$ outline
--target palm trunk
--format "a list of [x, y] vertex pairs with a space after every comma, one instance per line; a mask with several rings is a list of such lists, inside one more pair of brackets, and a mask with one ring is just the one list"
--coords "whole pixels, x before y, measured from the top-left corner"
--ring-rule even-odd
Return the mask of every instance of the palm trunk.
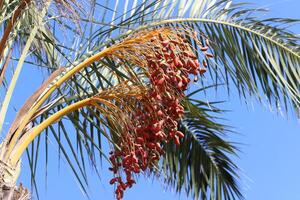
[[20, 184], [20, 186], [19, 187], [15, 186], [8, 186], [4, 184], [0, 187], [0, 199], [3, 200], [29, 200], [30, 198], [29, 191]]
[[20, 162], [14, 167], [12, 167], [6, 163], [1, 160], [0, 161], [0, 200], [29, 200], [30, 198], [29, 191], [22, 186], [22, 184], [19, 185], [21, 186], [16, 186], [16, 182], [19, 176], [20, 172]]

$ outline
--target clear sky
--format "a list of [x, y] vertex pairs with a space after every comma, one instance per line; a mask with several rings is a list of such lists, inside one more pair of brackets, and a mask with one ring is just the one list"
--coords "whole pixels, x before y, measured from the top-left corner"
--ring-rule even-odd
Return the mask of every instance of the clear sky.
[[[251, 106], [246, 106], [233, 94], [229, 99], [219, 94], [217, 97], [221, 100], [228, 100], [223, 106], [232, 111], [225, 116], [228, 120], [228, 124], [232, 125], [239, 134], [228, 136], [229, 140], [242, 143], [240, 149], [239, 158], [235, 158], [236, 163], [241, 169], [241, 184], [246, 200], [300, 200], [300, 173], [299, 169], [300, 161], [300, 123], [291, 114], [287, 117], [281, 116], [271, 111], [265, 106], [263, 106], [253, 101]], [[44, 181], [44, 169], [39, 170], [39, 174], [42, 178], [38, 180], [40, 185], [40, 199], [44, 200], [63, 199], [71, 199], [76, 200], [85, 199], [80, 190], [66, 162], [62, 160], [58, 168], [57, 158], [56, 154], [57, 148], [57, 144], [50, 145], [50, 163], [48, 175], [47, 189], [45, 189]], [[161, 200], [182, 199], [180, 200], [189, 199], [182, 195], [178, 195], [169, 191], [165, 191], [161, 183], [148, 178], [141, 178], [133, 188], [127, 191], [124, 200], [154, 199]], [[279, 17], [300, 18], [300, 0], [248, 0], [248, 2], [270, 9], [268, 17]], [[21, 78], [18, 83], [18, 89], [14, 96], [16, 108], [18, 108], [24, 97], [32, 93], [33, 89], [41, 82], [40, 78], [31, 79], [32, 76], [41, 77], [41, 73], [39, 69], [34, 69], [30, 66], [26, 66], [23, 70]], [[112, 188], [107, 182], [111, 175], [107, 170], [107, 166], [103, 165], [103, 170], [100, 171], [101, 175], [100, 182], [92, 172], [90, 175], [92, 199], [101, 199], [110, 200], [114, 199]], [[24, 161], [20, 180], [28, 187], [30, 182], [29, 169]], [[300, 24], [292, 28], [295, 32], [300, 33]]]

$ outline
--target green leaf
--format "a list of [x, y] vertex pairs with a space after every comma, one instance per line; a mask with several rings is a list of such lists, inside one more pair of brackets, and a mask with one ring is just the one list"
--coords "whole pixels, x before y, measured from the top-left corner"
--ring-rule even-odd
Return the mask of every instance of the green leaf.
[[227, 127], [214, 121], [216, 118], [208, 113], [214, 113], [220, 110], [204, 109], [209, 106], [204, 102], [203, 102], [202, 106], [196, 106], [187, 99], [183, 103], [186, 112], [184, 118], [180, 123], [178, 128], [186, 135], [181, 141], [180, 147], [176, 147], [173, 143], [166, 144], [164, 148], [166, 152], [162, 162], [162, 168], [166, 178], [166, 183], [174, 187], [177, 192], [185, 191], [195, 199], [207, 199], [209, 193], [212, 200], [220, 200], [224, 199], [228, 200], [239, 199], [243, 199], [238, 182], [239, 176], [239, 172], [237, 167], [230, 158], [231, 155], [236, 155], [236, 147], [231, 143], [225, 140], [221, 137], [229, 131]]

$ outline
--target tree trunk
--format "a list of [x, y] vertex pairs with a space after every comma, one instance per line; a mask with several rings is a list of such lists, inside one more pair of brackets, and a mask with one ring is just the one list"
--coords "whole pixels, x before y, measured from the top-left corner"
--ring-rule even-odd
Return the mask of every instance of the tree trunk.
[[0, 189], [0, 200], [29, 200], [30, 198], [29, 191], [22, 186], [22, 184], [21, 183], [19, 187], [15, 186], [11, 187], [6, 185], [2, 185]]
[[0, 159], [0, 200], [29, 200], [30, 198], [29, 191], [22, 186], [22, 184], [20, 184], [19, 188], [17, 185], [16, 187], [16, 182], [19, 176], [20, 172], [20, 160], [18, 163], [15, 167], [12, 167], [8, 164], [4, 162]]

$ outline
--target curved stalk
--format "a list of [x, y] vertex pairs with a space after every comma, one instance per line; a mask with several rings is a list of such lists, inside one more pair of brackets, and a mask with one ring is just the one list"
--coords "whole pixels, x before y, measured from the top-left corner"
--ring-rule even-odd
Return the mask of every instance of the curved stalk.
[[11, 153], [11, 155], [9, 155], [10, 163], [14, 166], [15, 166], [25, 150], [32, 141], [46, 128], [50, 125], [54, 123], [62, 117], [68, 114], [69, 113], [79, 109], [86, 106], [92, 105], [92, 98], [89, 98], [82, 100], [71, 105], [66, 107], [63, 109], [57, 112], [32, 129], [28, 134], [24, 135], [22, 139], [18, 142], [15, 149]]
[[236, 23], [232, 21], [217, 20], [205, 18], [174, 18], [172, 19], [167, 19], [156, 22], [153, 22], [149, 24], [143, 25], [134, 30], [130, 30], [124, 33], [113, 39], [109, 40], [102, 45], [98, 46], [97, 50], [98, 49], [112, 42], [125, 37], [129, 35], [137, 32], [143, 30], [166, 24], [175, 23], [194, 22], [207, 23], [224, 25], [235, 28], [243, 30], [263, 38], [275, 44], [286, 51], [292, 54], [298, 58], [300, 59], [300, 54], [296, 52], [292, 49], [277, 41], [271, 37], [259, 32], [259, 31], [254, 30], [240, 24]]
[[[17, 141], [23, 130], [28, 123], [32, 117], [48, 98], [58, 87], [64, 83], [69, 79], [77, 72], [96, 61], [110, 54], [119, 49], [124, 47], [128, 47], [128, 45], [136, 44], [137, 41], [141, 42], [143, 39], [138, 38], [134, 39], [130, 39], [125, 42], [115, 45], [105, 49], [102, 51], [88, 58], [76, 66], [72, 68], [68, 71], [64, 73], [62, 73], [62, 76], [58, 78], [58, 80], [47, 88], [44, 93], [42, 93], [38, 99], [37, 99], [35, 104], [30, 108], [30, 110], [18, 126], [18, 128], [14, 133], [10, 134], [6, 137], [8, 142], [7, 145], [7, 152], [5, 157], [4, 158], [5, 161], [7, 161], [8, 157], [12, 151]], [[150, 34], [145, 37], [152, 37], [152, 34]]]
[[[104, 50], [92, 56], [81, 63], [67, 72], [60, 78], [58, 79], [56, 83], [50, 86], [47, 91], [43, 94], [42, 95], [33, 106], [24, 119], [20, 124], [18, 128], [11, 139], [11, 140], [8, 145], [8, 149], [7, 154], [8, 156], [12, 151], [12, 150], [15, 145], [18, 138], [20, 134], [31, 118], [37, 110], [48, 98], [52, 93], [56, 89], [66, 81], [71, 78], [74, 74], [82, 69], [103, 57], [107, 55], [109, 51], [110, 51], [114, 48], [112, 47]], [[6, 155], [5, 159], [9, 158]]]
[[118, 88], [124, 89], [125, 85], [121, 84], [115, 88], [116, 93], [106, 90], [101, 93], [101, 92], [94, 96], [84, 99], [65, 107], [49, 117], [42, 122], [38, 125], [34, 127], [27, 132], [20, 138], [15, 146], [14, 145], [11, 153], [6, 155], [8, 158], [8, 162], [14, 166], [18, 161], [27, 147], [43, 130], [60, 119], [64, 116], [70, 113], [83, 107], [87, 107], [89, 106], [94, 107], [105, 115], [106, 111], [99, 104], [99, 103], [107, 106], [116, 111], [118, 107], [108, 100], [113, 99], [119, 99], [118, 95], [124, 94], [129, 97], [134, 97], [132, 96], [138, 97], [145, 91], [144, 88], [137, 87], [133, 88], [125, 93], [122, 93]]

